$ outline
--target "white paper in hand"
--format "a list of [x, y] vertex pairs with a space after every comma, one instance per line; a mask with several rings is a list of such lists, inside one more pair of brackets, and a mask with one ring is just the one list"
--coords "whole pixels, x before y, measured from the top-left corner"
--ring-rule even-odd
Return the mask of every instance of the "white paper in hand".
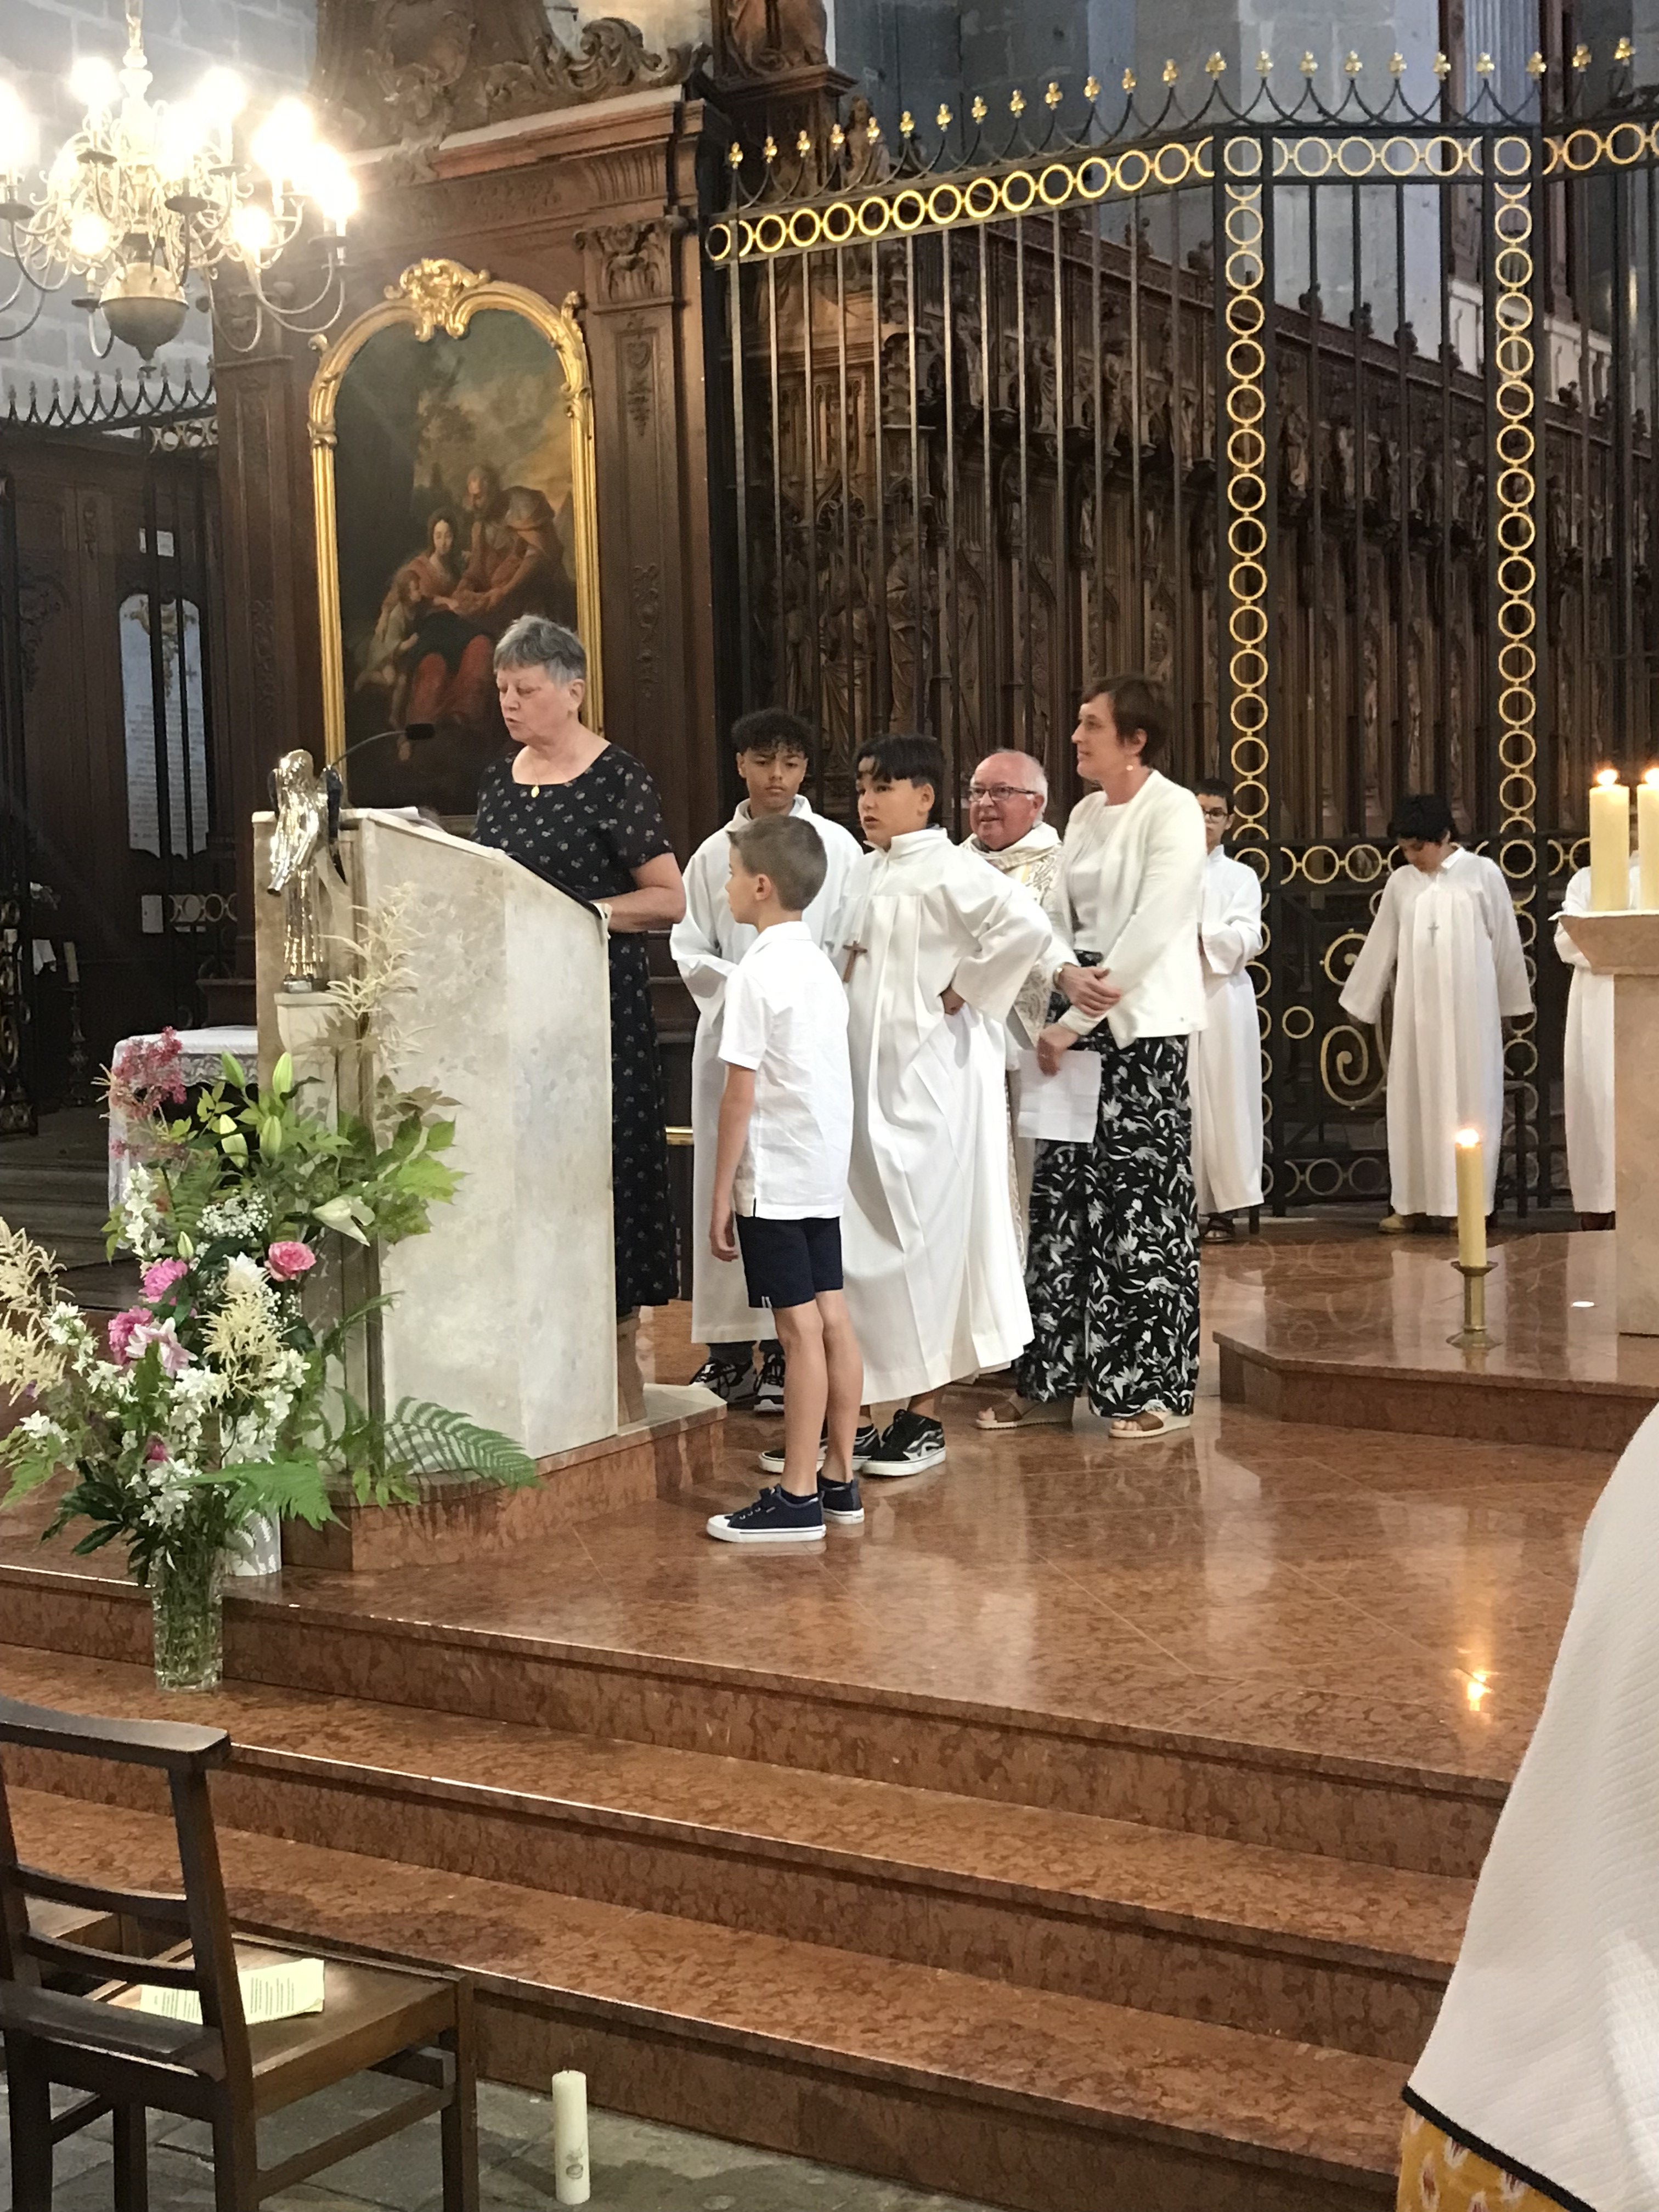
[[1074, 1048], [1063, 1054], [1057, 1073], [1051, 1077], [1042, 1073], [1035, 1050], [1021, 1054], [1018, 1131], [1022, 1137], [1042, 1140], [1077, 1143], [1091, 1142], [1095, 1133], [1103, 1071], [1102, 1057], [1097, 1052]]

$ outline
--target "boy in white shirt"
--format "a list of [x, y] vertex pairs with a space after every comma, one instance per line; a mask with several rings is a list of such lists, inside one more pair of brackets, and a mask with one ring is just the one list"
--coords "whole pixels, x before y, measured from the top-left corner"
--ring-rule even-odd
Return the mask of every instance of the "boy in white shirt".
[[729, 1265], [741, 1256], [750, 1304], [770, 1310], [785, 1355], [783, 1465], [780, 1484], [764, 1488], [750, 1506], [709, 1518], [707, 1533], [720, 1541], [751, 1544], [822, 1542], [827, 1519], [854, 1524], [864, 1519], [853, 1455], [863, 1377], [861, 1357], [842, 1288], [841, 1220], [854, 1126], [846, 996], [834, 968], [801, 919], [823, 884], [828, 862], [813, 824], [787, 816], [759, 819], [732, 830], [728, 899], [734, 919], [759, 933], [726, 982], [720, 1056], [726, 1067], [714, 1168], [709, 1244], [716, 1260]]
[[[670, 934], [671, 951], [699, 1011], [692, 1065], [692, 1121], [694, 1134], [694, 1218], [706, 1219], [712, 1197], [718, 1118], [726, 1071], [720, 1054], [726, 983], [756, 936], [755, 928], [735, 919], [726, 896], [732, 832], [757, 819], [792, 817], [810, 823], [823, 844], [827, 865], [823, 884], [801, 917], [815, 944], [834, 944], [846, 883], [862, 848], [846, 829], [815, 813], [801, 792], [814, 757], [813, 733], [800, 718], [781, 708], [763, 708], [742, 717], [731, 731], [737, 769], [747, 793], [730, 823], [702, 842], [685, 868], [686, 912]], [[701, 1243], [693, 1254], [691, 1336], [708, 1355], [693, 1379], [732, 1406], [775, 1416], [782, 1412], [784, 1369], [782, 1348], [773, 1337], [771, 1316], [750, 1307], [740, 1268], [720, 1264]], [[763, 1353], [758, 1372], [752, 1359], [757, 1340]]]

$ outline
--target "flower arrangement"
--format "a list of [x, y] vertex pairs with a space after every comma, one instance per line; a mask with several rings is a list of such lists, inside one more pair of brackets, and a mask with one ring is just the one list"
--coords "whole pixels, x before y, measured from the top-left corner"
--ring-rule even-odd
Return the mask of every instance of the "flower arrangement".
[[431, 1206], [453, 1197], [458, 1178], [443, 1158], [454, 1132], [436, 1095], [380, 1086], [373, 1125], [343, 1115], [332, 1126], [302, 1108], [286, 1055], [263, 1088], [227, 1055], [221, 1081], [198, 1095], [193, 1115], [169, 1118], [182, 1093], [175, 1039], [168, 1069], [165, 1038], [141, 1071], [127, 1069], [122, 1102], [131, 1164], [125, 1200], [108, 1223], [110, 1251], [125, 1245], [142, 1263], [142, 1297], [99, 1331], [62, 1291], [54, 1261], [23, 1233], [0, 1223], [0, 1390], [31, 1407], [0, 1443], [9, 1502], [37, 1490], [65, 1468], [72, 1474], [46, 1534], [85, 1520], [77, 1554], [123, 1540], [133, 1578], [153, 1592], [158, 1677], [175, 1686], [217, 1680], [217, 1584], [224, 1557], [257, 1518], [331, 1519], [330, 1486], [348, 1480], [360, 1503], [411, 1498], [420, 1473], [468, 1474], [509, 1486], [534, 1480], [533, 1464], [517, 1444], [447, 1408], [406, 1401], [384, 1419], [368, 1413], [343, 1387], [345, 1346], [380, 1298], [324, 1323], [315, 1271], [337, 1242], [389, 1245], [428, 1229]]

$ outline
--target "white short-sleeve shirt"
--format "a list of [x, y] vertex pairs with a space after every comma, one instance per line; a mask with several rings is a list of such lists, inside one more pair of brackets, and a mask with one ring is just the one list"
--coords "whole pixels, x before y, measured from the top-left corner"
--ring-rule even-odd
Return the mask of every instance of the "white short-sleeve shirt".
[[831, 962], [801, 921], [778, 923], [762, 931], [726, 981], [720, 1059], [755, 1072], [755, 1097], [745, 1149], [735, 1181], [734, 1206], [738, 1212], [781, 1219], [840, 1218], [846, 1188], [852, 1139], [853, 1110], [846, 993]]

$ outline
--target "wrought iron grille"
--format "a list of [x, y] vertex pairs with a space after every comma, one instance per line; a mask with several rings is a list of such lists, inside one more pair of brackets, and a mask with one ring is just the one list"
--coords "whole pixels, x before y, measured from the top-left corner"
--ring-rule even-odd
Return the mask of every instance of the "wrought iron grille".
[[1584, 50], [1532, 60], [1504, 108], [1487, 57], [1437, 58], [1433, 85], [1415, 105], [1400, 57], [1371, 75], [1353, 55], [1331, 94], [1311, 60], [1278, 73], [1267, 55], [1239, 98], [1213, 56], [1191, 112], [1173, 63], [1149, 99], [1127, 72], [1121, 96], [1052, 84], [995, 129], [982, 101], [889, 143], [861, 106], [853, 124], [805, 117], [793, 146], [733, 147], [726, 201], [705, 222], [706, 257], [726, 280], [716, 355], [729, 409], [721, 514], [734, 582], [723, 653], [728, 713], [775, 699], [812, 717], [825, 737], [822, 799], [846, 811], [856, 746], [872, 732], [915, 726], [938, 734], [952, 765], [955, 821], [974, 761], [1006, 744], [1041, 755], [1058, 793], [1075, 791], [1067, 735], [1085, 676], [1144, 667], [1173, 704], [1172, 774], [1227, 773], [1237, 792], [1235, 849], [1262, 875], [1269, 939], [1255, 968], [1273, 1206], [1386, 1194], [1382, 1046], [1336, 1004], [1391, 863], [1385, 826], [1399, 794], [1437, 787], [1509, 878], [1534, 979], [1538, 1015], [1510, 1036], [1504, 1192], [1523, 1209], [1559, 1191], [1559, 1082], [1566, 975], [1550, 943], [1551, 916], [1582, 852], [1587, 785], [1600, 763], [1638, 769], [1655, 749], [1659, 627], [1650, 574], [1659, 489], [1659, 109], [1622, 41], [1607, 71]]

